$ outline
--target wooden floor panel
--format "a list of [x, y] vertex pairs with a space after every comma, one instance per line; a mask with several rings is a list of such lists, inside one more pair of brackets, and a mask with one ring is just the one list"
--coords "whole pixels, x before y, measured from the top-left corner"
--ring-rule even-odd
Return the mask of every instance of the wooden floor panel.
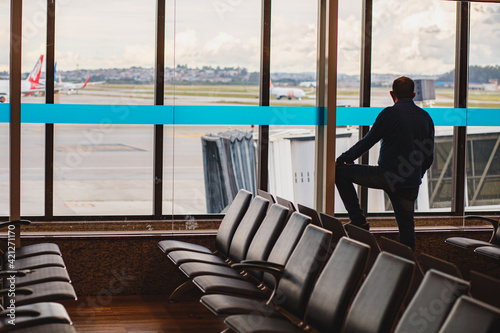
[[226, 328], [221, 319], [217, 318], [201, 304], [198, 300], [194, 299], [172, 304], [168, 302], [166, 296], [107, 296], [103, 297], [94, 297], [82, 298], [75, 302], [64, 303], [77, 332], [110, 333], [148, 333], [171, 332], [186, 332], [190, 333], [207, 332], [220, 332]]

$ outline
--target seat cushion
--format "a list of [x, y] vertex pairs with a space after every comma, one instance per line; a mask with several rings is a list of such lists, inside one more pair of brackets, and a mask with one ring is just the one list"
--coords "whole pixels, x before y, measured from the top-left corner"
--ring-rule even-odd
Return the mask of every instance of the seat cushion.
[[55, 281], [70, 282], [70, 278], [66, 269], [59, 267], [48, 267], [44, 268], [40, 268], [35, 270], [31, 273], [23, 277], [16, 277], [16, 287], [21, 287], [34, 284]]
[[248, 314], [259, 312], [266, 316], [281, 317], [280, 313], [274, 310], [274, 306], [266, 305], [266, 301], [262, 300], [229, 295], [212, 294], [201, 297], [200, 302], [204, 305], [216, 315]]
[[466, 248], [475, 248], [481, 246], [491, 246], [492, 244], [488, 242], [469, 238], [461, 237], [452, 237], [445, 240], [446, 243], [454, 245], [459, 247]]
[[38, 243], [40, 244], [35, 244], [19, 247], [21, 248], [16, 248], [15, 255], [16, 255], [16, 259], [20, 259], [39, 255], [48, 254], [61, 255], [61, 252], [57, 244], [49, 243]]
[[228, 266], [216, 265], [208, 263], [194, 262], [190, 262], [182, 264], [178, 268], [189, 278], [193, 278], [197, 276], [206, 275], [211, 275], [227, 277], [239, 279], [244, 279], [246, 278], [236, 270]]
[[489, 256], [496, 259], [500, 259], [500, 247], [494, 246], [486, 246], [482, 247], [477, 247], [475, 250], [475, 252], [483, 255]]
[[194, 244], [176, 240], [163, 240], [165, 241], [160, 241], [158, 244], [159, 247], [163, 252], [168, 254], [169, 252], [179, 250], [183, 250], [196, 252], [207, 253], [214, 253], [211, 250], [203, 246], [198, 244]]
[[28, 295], [22, 295], [19, 288], [16, 289], [15, 302], [16, 306], [18, 306], [40, 302], [53, 302], [65, 300], [76, 300], [76, 294], [73, 287], [70, 283], [57, 281], [55, 282], [48, 282], [27, 286], [21, 288], [26, 289], [33, 290], [33, 293]]
[[263, 291], [258, 288], [253, 284], [247, 281], [242, 280], [223, 277], [213, 276], [206, 275], [193, 278], [193, 283], [205, 293], [210, 294], [216, 293], [221, 294], [229, 294], [246, 296], [251, 297], [264, 299], [268, 298], [268, 293]]
[[[16, 306], [16, 311], [15, 326], [8, 323], [10, 319], [9, 317], [1, 318], [0, 332], [7, 332], [15, 330], [16, 333], [20, 329], [25, 329], [25, 332], [37, 332], [32, 328], [37, 325], [56, 323], [69, 324], [71, 321], [66, 310], [61, 304], [55, 303], [39, 303], [23, 306]], [[52, 332], [61, 332], [59, 331], [49, 331]], [[50, 332], [48, 331], [39, 331], [42, 332]]]
[[56, 333], [54, 332], [61, 333], [77, 333], [77, 332], [74, 327], [69, 324], [42, 324], [44, 325], [39, 325], [31, 327], [29, 327], [21, 329], [17, 329], [13, 332], [18, 333]]
[[221, 265], [226, 266], [227, 264], [223, 259], [218, 256], [214, 254], [194, 252], [190, 251], [184, 251], [174, 251], [170, 252], [167, 256], [175, 265], [180, 265], [184, 263], [191, 262], [204, 262]]
[[13, 270], [36, 269], [46, 267], [60, 267], [65, 268], [64, 262], [61, 256], [52, 254], [47, 254], [45, 255], [41, 255], [29, 257], [21, 259], [17, 259], [13, 262], [13, 266], [11, 266], [11, 263], [7, 261], [3, 270]]

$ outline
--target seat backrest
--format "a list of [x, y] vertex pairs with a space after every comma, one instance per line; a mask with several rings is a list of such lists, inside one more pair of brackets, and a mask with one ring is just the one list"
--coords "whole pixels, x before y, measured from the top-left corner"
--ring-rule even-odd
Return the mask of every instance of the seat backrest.
[[226, 213], [223, 219], [220, 224], [217, 234], [216, 239], [216, 246], [217, 250], [225, 255], [229, 253], [229, 249], [231, 241], [238, 226], [246, 212], [249, 206], [252, 199], [252, 193], [243, 189], [237, 193], [237, 194]]
[[296, 317], [301, 318], [304, 316], [308, 298], [312, 289], [314, 281], [327, 258], [328, 251], [330, 247], [331, 232], [311, 224], [309, 224], [306, 228], [296, 247], [285, 266], [283, 275], [279, 282], [276, 295], [273, 301], [277, 306], [281, 307]]
[[459, 278], [463, 278], [462, 274], [456, 265], [452, 263], [439, 258], [434, 257], [425, 253], [421, 253], [419, 258], [420, 260], [422, 269], [425, 275], [428, 270], [433, 268], [437, 270]]
[[368, 259], [370, 248], [368, 245], [346, 237], [342, 237], [339, 241], [333, 253], [326, 264], [314, 286], [306, 311], [306, 323], [321, 332], [340, 332], [348, 307], [354, 296], [355, 291], [363, 276], [364, 267]]
[[[267, 260], [270, 252], [275, 244], [286, 223], [286, 219], [288, 215], [288, 209], [278, 204], [273, 204], [262, 222], [251, 242], [245, 260]], [[248, 272], [260, 279], [262, 279], [262, 272], [251, 270]]]
[[373, 267], [370, 271], [355, 298], [348, 313], [344, 327], [344, 333], [376, 333], [389, 332], [405, 296], [410, 282], [414, 267], [414, 263], [408, 260], [386, 252], [381, 252], [378, 257]]
[[474, 271], [470, 271], [471, 283], [471, 289], [470, 293], [472, 297], [496, 307], [500, 309], [500, 280], [494, 278], [490, 276]]
[[[273, 204], [277, 202], [276, 201], [273, 195], [266, 191], [259, 189], [258, 188], [257, 193], [258, 195], [266, 199], [270, 202], [271, 205]], [[271, 207], [270, 205], [269, 210], [270, 208]]]
[[345, 229], [343, 225], [339, 220], [334, 217], [324, 213], [320, 213], [320, 215], [321, 221], [325, 229], [332, 231], [332, 246], [336, 245], [342, 237], [347, 237], [347, 234]]
[[305, 215], [310, 217], [312, 219], [312, 223], [317, 226], [322, 227], [323, 227], [319, 214], [316, 210], [306, 206], [299, 204], [297, 204], [298, 210], [301, 213]]
[[426, 274], [416, 293], [403, 314], [396, 328], [395, 333], [416, 332], [437, 333], [442, 324], [445, 320], [457, 299], [468, 291], [470, 284], [466, 281], [450, 275], [431, 269]]
[[401, 243], [385, 237], [381, 237], [380, 242], [381, 248], [382, 250], [404, 258], [414, 262], [416, 264], [411, 283], [404, 304], [406, 305], [410, 302], [420, 285], [423, 279], [424, 275], [422, 270], [420, 266], [416, 260], [414, 252], [410, 247]]
[[500, 309], [492, 306], [480, 301], [464, 295], [458, 299], [440, 330], [439, 333], [468, 333], [472, 332], [477, 333], [495, 333], [500, 332]]
[[370, 255], [369, 259], [365, 269], [365, 273], [368, 273], [372, 267], [381, 251], [376, 239], [370, 232], [366, 230], [351, 224], [346, 224], [345, 227], [349, 237], [359, 241], [368, 245], [371, 247]]
[[253, 200], [235, 232], [229, 250], [228, 257], [235, 262], [238, 262], [242, 260], [246, 257], [249, 246], [255, 234], [260, 226], [266, 215], [267, 209], [269, 202], [268, 200], [257, 195]]
[[297, 211], [297, 209], [295, 205], [292, 201], [290, 201], [278, 196], [276, 196], [276, 199], [277, 203], [289, 209], [289, 214], [288, 218], [290, 218], [291, 214], [296, 211]]
[[[297, 212], [294, 212], [289, 219], [285, 227], [278, 238], [269, 255], [267, 261], [273, 263], [285, 266], [301, 237], [305, 229], [311, 222], [310, 218]], [[274, 288], [274, 278], [269, 273], [265, 273], [263, 277], [263, 283], [270, 288]]]

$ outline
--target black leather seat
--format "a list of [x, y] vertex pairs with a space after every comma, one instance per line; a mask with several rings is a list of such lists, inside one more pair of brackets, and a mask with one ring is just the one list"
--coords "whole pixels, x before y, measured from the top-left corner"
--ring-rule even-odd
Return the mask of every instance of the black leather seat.
[[20, 329], [16, 329], [13, 333], [77, 333], [77, 332], [74, 327], [69, 324], [59, 324], [55, 323], [57, 324], [46, 324], [29, 327]]
[[[268, 256], [284, 227], [288, 213], [288, 209], [278, 204], [273, 204], [261, 224], [250, 244], [245, 258], [238, 257], [243, 254], [241, 247], [246, 245], [244, 242], [233, 242], [229, 252], [230, 257], [233, 262], [239, 262], [244, 259], [249, 260], [267, 260]], [[189, 262], [179, 266], [179, 269], [189, 278], [202, 275], [213, 275], [240, 278], [244, 278], [239, 272], [228, 265], [224, 266], [207, 263], [197, 262]], [[249, 272], [253, 275], [261, 279], [262, 272]]]
[[[349, 304], [359, 283], [362, 279], [364, 269], [370, 248], [366, 244], [344, 237], [339, 242], [324, 268], [315, 284], [308, 303], [304, 322], [320, 332], [339, 332], [341, 327]], [[238, 332], [304, 332], [299, 328], [290, 321], [282, 317], [281, 318], [271, 317], [272, 313], [261, 313], [260, 318], [252, 320], [265, 305], [253, 303], [253, 309], [247, 309], [247, 315], [237, 315], [228, 317], [225, 321], [229, 327]], [[285, 290], [281, 294], [280, 298], [288, 299], [292, 302], [296, 301], [292, 294], [297, 292], [297, 288]], [[279, 306], [288, 312], [287, 302]], [[252, 327], [251, 322], [258, 322], [258, 328]], [[298, 319], [302, 320], [305, 314], [301, 313]]]
[[288, 208], [289, 210], [289, 218], [293, 212], [297, 211], [297, 209], [295, 205], [292, 201], [290, 201], [278, 196], [276, 196], [276, 202], [281, 205]]
[[[41, 327], [50, 324], [61, 324], [65, 326], [72, 323], [68, 314], [63, 305], [56, 303], [37, 303], [35, 304], [20, 306], [16, 306], [15, 317], [15, 326], [9, 323], [10, 318], [9, 315], [10, 311], [8, 310], [0, 312], [0, 332], [58, 332], [73, 332], [71, 331], [64, 331], [54, 330], [50, 331], [44, 330]], [[40, 328], [37, 329], [38, 325]]]
[[373, 266], [379, 255], [381, 251], [377, 241], [373, 235], [368, 231], [352, 224], [345, 224], [345, 228], [349, 237], [364, 243], [370, 246], [371, 250], [369, 259], [365, 269], [365, 274], [367, 274]]
[[422, 282], [415, 295], [406, 309], [397, 326], [394, 333], [416, 332], [437, 333], [451, 310], [456, 300], [462, 295], [466, 294], [469, 288], [469, 282], [450, 275], [431, 269], [426, 274]]
[[[252, 198], [252, 193], [242, 189], [238, 193], [229, 207], [222, 220], [219, 227], [216, 238], [216, 244], [215, 244], [217, 251], [224, 253], [228, 253], [230, 244], [236, 230], [236, 229], [247, 210]], [[179, 250], [186, 250], [204, 253], [213, 253], [213, 251], [201, 245], [175, 240], [165, 240], [158, 243], [159, 248], [164, 252], [168, 254], [170, 251]]]
[[478, 247], [473, 251], [476, 253], [490, 257], [494, 259], [500, 259], [500, 247], [494, 246], [480, 246], [482, 247]]
[[[250, 244], [255, 234], [265, 217], [269, 203], [267, 199], [257, 196], [253, 200], [238, 226], [230, 243], [228, 252], [222, 252], [222, 248], [219, 252], [220, 255], [224, 256], [230, 260], [238, 262], [245, 258]], [[203, 262], [222, 265], [226, 265], [226, 261], [219, 256], [213, 253], [203, 253], [186, 250], [178, 250], [169, 252], [167, 256], [176, 266], [188, 262]]]
[[48, 267], [44, 268], [40, 268], [35, 270], [22, 270], [11, 272], [13, 271], [4, 271], [0, 272], [0, 276], [3, 277], [3, 281], [4, 285], [8, 282], [8, 278], [13, 275], [17, 276], [16, 277], [16, 287], [22, 287], [34, 284], [46, 282], [56, 281], [67, 282], [71, 282], [68, 272], [65, 268], [57, 267]]
[[452, 263], [436, 257], [434, 257], [424, 253], [421, 253], [419, 258], [421, 263], [423, 272], [426, 273], [430, 269], [435, 269], [437, 270], [459, 278], [464, 278], [461, 272], [456, 265]]
[[320, 216], [322, 223], [326, 229], [332, 231], [332, 246], [335, 247], [335, 246], [339, 241], [342, 237], [348, 237], [347, 233], [343, 225], [339, 220], [334, 217], [324, 213], [320, 213]]
[[468, 220], [477, 220], [486, 221], [492, 224], [493, 228], [493, 233], [491, 238], [488, 242], [480, 240], [470, 238], [462, 237], [452, 237], [445, 240], [446, 243], [463, 248], [476, 248], [482, 246], [500, 246], [500, 239], [499, 222], [493, 219], [488, 218], [480, 216], [466, 216], [465, 219]]
[[[279, 283], [279, 288], [295, 288], [300, 290], [298, 298], [301, 298], [309, 294], [312, 283], [316, 277], [326, 257], [329, 248], [331, 236], [331, 232], [312, 225], [308, 225], [292, 254], [284, 267], [279, 267], [279, 265], [265, 266], [249, 263], [242, 263], [233, 265], [239, 269], [261, 269], [268, 273], [272, 274]], [[200, 276], [193, 279], [193, 283], [204, 293], [209, 294], [226, 294], [246, 296], [265, 299], [266, 298], [272, 299], [276, 287], [269, 296], [269, 292], [258, 288], [253, 284], [247, 281], [215, 276]], [[294, 304], [298, 307], [305, 307], [305, 303]]]
[[475, 271], [470, 271], [471, 282], [471, 286], [470, 295], [474, 298], [489, 304], [498, 308], [500, 308], [500, 280], [494, 278], [488, 275], [483, 274]]
[[[54, 281], [50, 282], [47, 282], [29, 285], [22, 287], [16, 287], [15, 296], [11, 298], [15, 301], [16, 306], [38, 303], [39, 302], [56, 302], [66, 300], [76, 300], [77, 298], [75, 291], [72, 285], [67, 282]], [[8, 297], [9, 291], [9, 286], [7, 285], [4, 289], [0, 290], [0, 296], [3, 296], [4, 307], [9, 304], [11, 297]]]
[[474, 299], [468, 296], [461, 296], [453, 307], [448, 317], [439, 331], [439, 333], [496, 333], [500, 332], [500, 309]]
[[343, 332], [346, 333], [378, 333], [389, 332], [395, 320], [409, 286], [415, 264], [408, 260], [386, 252], [381, 252], [378, 257], [355, 298], [351, 306], [346, 319]]

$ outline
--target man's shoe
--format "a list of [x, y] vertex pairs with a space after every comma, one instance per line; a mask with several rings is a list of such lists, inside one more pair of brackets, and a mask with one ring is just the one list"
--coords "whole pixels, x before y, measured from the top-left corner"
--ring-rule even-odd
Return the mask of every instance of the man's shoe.
[[361, 225], [355, 224], [351, 222], [347, 223], [348, 224], [353, 225], [360, 228], [364, 229], [368, 231], [370, 230], [370, 226], [369, 222], [365, 222], [367, 223]]

